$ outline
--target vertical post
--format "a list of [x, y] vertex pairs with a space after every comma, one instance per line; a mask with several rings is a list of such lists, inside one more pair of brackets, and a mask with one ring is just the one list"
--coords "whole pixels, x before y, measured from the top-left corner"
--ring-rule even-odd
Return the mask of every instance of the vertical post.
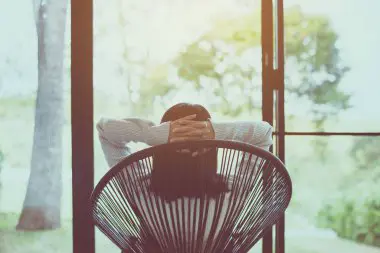
[[89, 200], [94, 184], [94, 164], [93, 141], [93, 4], [92, 0], [72, 0], [71, 5], [71, 108], [72, 138], [72, 185], [73, 207], [73, 253], [95, 253], [95, 244], [94, 227], [91, 219], [89, 205]]
[[272, 76], [273, 70], [273, 5], [271, 0], [262, 0], [261, 5], [262, 5], [261, 10], [261, 33], [262, 55], [262, 116], [263, 120], [269, 122], [267, 123], [273, 124], [273, 74]]
[[278, 96], [277, 103], [276, 108], [277, 106], [277, 127], [276, 131], [278, 132], [279, 142], [277, 146], [277, 154], [281, 160], [285, 163], [285, 109], [284, 102], [285, 104], [284, 97], [284, 77], [285, 79], [284, 72], [285, 63], [284, 56], [284, 19], [283, 0], [276, 0], [277, 2], [277, 35], [277, 57], [278, 61], [277, 66], [278, 66], [275, 72], [276, 84], [276, 88], [278, 92]]
[[[261, 33], [262, 55], [262, 116], [263, 120], [269, 122], [267, 123], [273, 124], [273, 57], [273, 5], [272, 0], [261, 0]], [[272, 253], [273, 251], [272, 246], [273, 242], [272, 233], [272, 229], [269, 229], [263, 238], [262, 251], [264, 253]], [[264, 187], [268, 182], [264, 182]]]
[[[276, 149], [277, 147], [276, 153], [279, 157], [282, 162], [285, 163], [285, 129], [284, 90], [284, 17], [283, 0], [276, 0], [276, 16], [275, 14], [276, 21], [276, 38], [277, 66], [275, 73], [277, 93], [276, 105], [276, 123], [278, 135], [276, 136], [277, 142]], [[280, 219], [276, 225], [276, 253], [285, 253], [285, 215]]]

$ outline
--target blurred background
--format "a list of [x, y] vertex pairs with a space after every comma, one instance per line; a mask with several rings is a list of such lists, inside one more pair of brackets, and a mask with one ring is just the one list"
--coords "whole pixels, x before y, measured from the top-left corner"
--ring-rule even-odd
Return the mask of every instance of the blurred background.
[[[157, 122], [168, 107], [178, 102], [193, 102], [203, 104], [216, 120], [261, 120], [261, 3], [257, 0], [190, 0], [94, 0], [94, 123], [102, 116], [118, 118], [143, 117]], [[377, 65], [380, 54], [380, 30], [375, 28], [380, 21], [378, 13], [380, 2], [375, 0], [351, 1], [284, 0], [285, 30], [285, 101], [286, 131], [309, 132], [380, 132], [380, 72]], [[61, 222], [59, 229], [40, 232], [24, 232], [15, 230], [23, 209], [31, 167], [38, 81], [38, 41], [32, 2], [21, 0], [5, 1], [0, 1], [0, 21], [3, 25], [0, 42], [0, 253], [17, 253], [72, 252], [71, 132], [70, 93], [70, 5], [66, 14], [65, 45], [62, 57], [55, 59], [64, 63], [62, 81], [51, 82], [58, 86], [55, 93], [63, 102], [63, 107], [49, 106], [46, 110], [61, 117], [54, 119], [62, 123], [62, 168], [60, 180], [62, 198], [60, 202]], [[293, 180], [293, 198], [286, 215], [286, 252], [293, 253], [357, 252], [364, 253], [380, 253], [380, 136], [285, 136], [286, 165]], [[95, 129], [95, 183], [108, 170]], [[120, 252], [106, 237], [96, 231], [96, 252]], [[46, 37], [46, 44], [53, 43], [58, 37]], [[258, 244], [251, 252], [258, 252], [262, 249]], [[145, 145], [135, 144], [134, 149], [141, 149]], [[46, 21], [55, 17], [45, 16]]]

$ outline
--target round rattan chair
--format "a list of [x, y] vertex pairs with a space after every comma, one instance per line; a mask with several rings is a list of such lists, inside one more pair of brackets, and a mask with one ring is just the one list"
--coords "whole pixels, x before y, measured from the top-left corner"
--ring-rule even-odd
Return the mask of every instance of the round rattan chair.
[[[292, 192], [291, 180], [282, 162], [270, 152], [248, 144], [231, 141], [206, 140], [183, 143], [165, 144], [148, 148], [130, 155], [109, 170], [96, 186], [91, 197], [92, 208], [91, 212], [95, 225], [107, 236], [124, 252], [157, 253], [161, 252], [170, 253], [217, 253], [248, 252], [263, 236], [268, 229], [282, 216], [290, 201]], [[149, 186], [152, 178], [154, 156], [166, 154], [169, 162], [171, 153], [185, 150], [216, 150], [217, 164], [216, 172], [229, 187], [228, 191], [212, 196], [206, 193], [196, 196], [180, 196], [174, 199], [167, 199], [156, 192]], [[171, 185], [169, 176], [167, 185]]]

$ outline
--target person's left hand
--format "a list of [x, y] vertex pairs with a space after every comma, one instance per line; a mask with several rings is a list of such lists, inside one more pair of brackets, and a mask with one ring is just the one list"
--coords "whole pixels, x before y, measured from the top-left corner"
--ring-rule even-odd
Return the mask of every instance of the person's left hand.
[[[199, 121], [189, 120], [185, 119], [178, 122], [177, 126], [173, 130], [176, 137], [171, 139], [171, 142], [198, 140], [215, 139], [215, 135], [213, 127], [210, 121], [206, 120], [207, 121]], [[201, 154], [206, 153], [210, 149], [203, 149], [198, 151], [193, 152], [192, 155], [194, 157]], [[182, 153], [189, 153], [191, 150], [181, 150]]]
[[201, 140], [206, 139], [215, 139], [215, 135], [213, 127], [210, 121], [206, 120], [207, 121], [197, 121], [185, 119], [177, 122], [177, 123], [172, 131], [174, 134], [175, 132], [175, 137], [171, 138], [170, 142], [187, 141], [197, 139]]

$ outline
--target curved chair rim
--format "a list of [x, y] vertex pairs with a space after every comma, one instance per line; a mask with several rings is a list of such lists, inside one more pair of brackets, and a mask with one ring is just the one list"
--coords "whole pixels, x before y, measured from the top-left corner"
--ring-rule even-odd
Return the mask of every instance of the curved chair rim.
[[[90, 197], [91, 208], [93, 208], [97, 199], [101, 192], [101, 191], [112, 178], [115, 174], [119, 172], [124, 166], [126, 164], [140, 160], [153, 155], [156, 150], [160, 150], [163, 146], [164, 147], [170, 150], [181, 149], [189, 148], [190, 145], [192, 148], [201, 147], [213, 147], [231, 149], [236, 149], [240, 151], [247, 152], [256, 152], [254, 154], [267, 159], [271, 159], [277, 169], [281, 168], [284, 172], [285, 177], [291, 182], [291, 179], [284, 165], [280, 159], [270, 152], [266, 150], [256, 146], [242, 142], [229, 140], [198, 140], [200, 141], [183, 142], [171, 143], [167, 143], [154, 146], [138, 151], [124, 158], [118, 163], [109, 169], [109, 170], [99, 181], [95, 187]], [[290, 192], [292, 192], [292, 184], [290, 184]]]

